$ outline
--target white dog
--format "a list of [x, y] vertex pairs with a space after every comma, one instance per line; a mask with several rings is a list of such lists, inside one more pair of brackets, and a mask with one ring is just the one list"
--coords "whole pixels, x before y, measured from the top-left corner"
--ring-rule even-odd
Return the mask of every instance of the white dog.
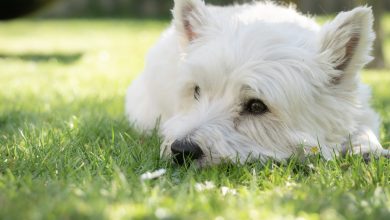
[[282, 160], [300, 152], [315, 153], [318, 149], [326, 159], [345, 152], [360, 153], [389, 154], [388, 150], [384, 150], [378, 140], [379, 116], [369, 107], [370, 89], [360, 82], [359, 72], [365, 64], [371, 60], [370, 52], [375, 35], [372, 29], [373, 21], [372, 10], [367, 7], [358, 7], [351, 11], [339, 13], [334, 20], [321, 27], [312, 19], [298, 13], [294, 9], [275, 5], [268, 2], [226, 7], [206, 6], [202, 0], [175, 0], [173, 24], [162, 36], [147, 57], [145, 70], [129, 87], [126, 99], [126, 113], [133, 125], [141, 131], [151, 130], [160, 122], [160, 132], [164, 139], [161, 149], [163, 155], [174, 155], [178, 163], [183, 163], [183, 158], [195, 160], [199, 165], [214, 164], [226, 159], [241, 163], [248, 160], [272, 158]]

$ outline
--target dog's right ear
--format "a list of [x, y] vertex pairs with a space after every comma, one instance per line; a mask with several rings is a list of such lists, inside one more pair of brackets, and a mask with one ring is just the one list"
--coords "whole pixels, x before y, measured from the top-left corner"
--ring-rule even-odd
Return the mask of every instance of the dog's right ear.
[[203, 0], [175, 0], [174, 3], [175, 5], [173, 11], [174, 20], [174, 24], [176, 29], [182, 36], [184, 44], [187, 44], [195, 39], [199, 36], [201, 27], [207, 24], [206, 18], [208, 13], [207, 9]]

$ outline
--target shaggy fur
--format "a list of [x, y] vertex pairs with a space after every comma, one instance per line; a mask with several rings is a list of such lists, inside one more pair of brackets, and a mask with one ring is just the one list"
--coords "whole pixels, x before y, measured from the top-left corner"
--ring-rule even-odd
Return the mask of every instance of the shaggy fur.
[[[332, 21], [320, 27], [314, 20], [298, 13], [294, 8], [278, 6], [270, 3], [257, 3], [224, 7], [206, 6], [202, 0], [175, 0], [173, 25], [165, 31], [160, 39], [147, 56], [145, 70], [129, 87], [126, 99], [126, 113], [132, 124], [142, 131], [152, 130], [159, 118], [161, 125], [159, 130], [164, 140], [161, 150], [163, 155], [171, 155], [171, 144], [176, 140], [185, 140], [197, 144], [205, 154], [196, 161], [201, 165], [219, 163], [223, 158], [239, 162], [255, 159], [263, 160], [271, 157], [278, 160], [282, 160], [300, 152], [315, 153], [317, 148], [325, 158], [330, 159], [341, 152], [388, 154], [382, 147], [378, 140], [379, 116], [369, 107], [370, 89], [360, 82], [359, 72], [365, 64], [371, 60], [370, 52], [375, 35], [372, 29], [373, 21], [372, 10], [367, 7], [359, 7], [347, 12], [342, 12]], [[267, 111], [260, 114], [252, 114], [245, 111], [246, 102], [253, 99], [262, 101], [267, 107]]]

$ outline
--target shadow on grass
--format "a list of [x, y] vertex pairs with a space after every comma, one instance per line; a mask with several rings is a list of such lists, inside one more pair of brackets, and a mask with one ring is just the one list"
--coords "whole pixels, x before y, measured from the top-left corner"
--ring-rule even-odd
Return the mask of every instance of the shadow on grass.
[[35, 53], [15, 54], [10, 54], [0, 53], [0, 59], [13, 59], [31, 62], [51, 62], [53, 61], [64, 64], [71, 64], [79, 60], [83, 55], [82, 53], [78, 52], [76, 53], [68, 53], [70, 54], [62, 53], [55, 53], [47, 54]]
[[118, 130], [131, 133], [131, 134], [136, 133], [129, 125], [126, 119], [121, 116], [114, 116], [109, 114], [105, 114], [103, 110], [100, 114], [92, 111], [82, 110], [71, 112], [61, 111], [60, 106], [50, 111], [31, 110], [15, 109], [6, 110], [0, 113], [0, 134], [11, 136], [18, 132], [20, 129], [25, 130], [45, 130], [58, 129], [66, 131], [75, 129], [80, 132], [84, 132], [84, 136], [88, 139], [94, 140], [111, 135], [111, 128]]

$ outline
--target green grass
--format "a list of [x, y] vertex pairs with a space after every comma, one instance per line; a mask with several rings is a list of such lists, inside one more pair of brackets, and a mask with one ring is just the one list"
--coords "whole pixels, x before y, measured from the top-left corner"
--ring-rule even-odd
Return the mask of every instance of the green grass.
[[[178, 167], [159, 159], [159, 139], [156, 135], [148, 136], [136, 133], [128, 124], [123, 115], [123, 100], [126, 87], [142, 68], [146, 51], [157, 38], [166, 23], [117, 20], [73, 20], [69, 21], [17, 21], [0, 24], [0, 219], [156, 219], [295, 219], [300, 217], [306, 219], [387, 219], [390, 215], [390, 162], [385, 159], [373, 160], [366, 165], [360, 157], [349, 157], [327, 162], [315, 156], [301, 163], [292, 160], [286, 164], [269, 163], [265, 165], [258, 163], [239, 165], [226, 164], [201, 170], [190, 167]], [[388, 148], [390, 140], [390, 74], [385, 71], [364, 71], [363, 79], [373, 86], [375, 108], [379, 111], [383, 119], [381, 140]], [[167, 173], [157, 180], [140, 181], [140, 174], [165, 167]], [[202, 191], [197, 191], [197, 184], [207, 181], [213, 182], [214, 188]], [[225, 186], [237, 191], [223, 196], [220, 190]], [[390, 17], [386, 17], [386, 34], [390, 37]], [[388, 58], [390, 50], [388, 39], [386, 43]]]

